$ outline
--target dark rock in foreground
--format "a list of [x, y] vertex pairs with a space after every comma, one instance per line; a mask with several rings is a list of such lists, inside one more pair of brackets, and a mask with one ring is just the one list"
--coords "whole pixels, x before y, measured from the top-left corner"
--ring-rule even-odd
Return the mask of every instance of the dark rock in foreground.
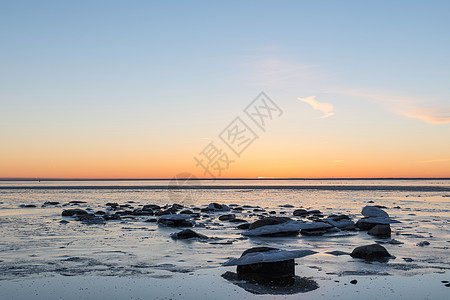
[[355, 258], [359, 258], [371, 260], [375, 260], [380, 259], [392, 257], [384, 247], [378, 244], [370, 244], [372, 245], [367, 245], [358, 247], [354, 249], [350, 255], [351, 257]]
[[[293, 283], [293, 278], [295, 275], [295, 266], [294, 259], [274, 262], [265, 262], [246, 265], [237, 265], [237, 274], [239, 279], [254, 282], [265, 284], [287, 285]], [[271, 251], [272, 250], [279, 250], [279, 249], [267, 247], [256, 247], [244, 251], [241, 256], [242, 257], [250, 253]]]
[[381, 224], [375, 226], [368, 231], [368, 234], [371, 235], [379, 237], [390, 237], [391, 235], [391, 230], [390, 225], [386, 224], [387, 225]]
[[289, 251], [266, 247], [254, 247], [243, 252], [240, 258], [235, 259], [235, 258], [229, 260], [222, 265], [227, 266], [237, 265], [237, 276], [239, 280], [244, 280], [248, 282], [271, 286], [284, 286], [293, 284], [295, 275], [295, 267], [294, 258], [304, 257], [316, 253], [315, 251], [309, 250], [299, 250]]

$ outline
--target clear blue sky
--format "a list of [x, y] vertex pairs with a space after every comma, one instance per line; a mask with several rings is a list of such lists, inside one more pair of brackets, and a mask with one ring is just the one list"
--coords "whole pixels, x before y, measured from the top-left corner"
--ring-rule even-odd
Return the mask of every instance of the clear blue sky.
[[[405, 173], [419, 176], [424, 169], [422, 161], [440, 161], [435, 174], [444, 175], [449, 166], [450, 106], [450, 1], [132, 1], [2, 1], [0, 5], [0, 137], [5, 146], [0, 152], [0, 177], [19, 176], [39, 176], [40, 172], [49, 176], [68, 176], [72, 167], [74, 176], [99, 176], [102, 164], [94, 165], [106, 151], [112, 154], [101, 163], [118, 166], [107, 170], [116, 176], [157, 176], [161, 161], [171, 162], [174, 156], [185, 171], [192, 163], [192, 157], [204, 147], [204, 138], [214, 140], [221, 131], [260, 91], [264, 91], [284, 109], [284, 116], [238, 164], [230, 174], [256, 176], [256, 166], [263, 161], [278, 162], [280, 155], [291, 159], [294, 166], [285, 172], [288, 177], [304, 167], [306, 159], [316, 152], [323, 156], [313, 158], [323, 172], [312, 172], [310, 176], [339, 176], [341, 171], [327, 167], [322, 160], [350, 162], [345, 153], [357, 152], [357, 156], [370, 149], [354, 149], [358, 143], [381, 145], [380, 152], [395, 144], [394, 158], [403, 157], [406, 150], [419, 146], [398, 169], [408, 165], [411, 170]], [[312, 97], [321, 102], [333, 105], [333, 116], [319, 120], [321, 113], [296, 98]], [[342, 176], [382, 174], [368, 164], [365, 169], [352, 173], [342, 172]], [[132, 157], [149, 160], [140, 171]], [[270, 177], [274, 165], [257, 170]], [[123, 171], [128, 160], [135, 173]], [[322, 153], [327, 146], [337, 155]], [[305, 140], [309, 141], [309, 150], [303, 153]], [[287, 150], [268, 149], [275, 144]], [[66, 161], [73, 159], [78, 162], [76, 167]], [[361, 164], [359, 159], [348, 167]], [[284, 171], [274, 170], [278, 177]], [[324, 146], [323, 139], [332, 143]]]

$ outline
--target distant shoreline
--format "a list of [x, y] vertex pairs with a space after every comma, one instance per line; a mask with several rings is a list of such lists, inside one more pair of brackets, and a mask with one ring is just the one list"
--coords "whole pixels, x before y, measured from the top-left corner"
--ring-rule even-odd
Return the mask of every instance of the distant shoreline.
[[245, 185], [241, 186], [237, 185], [185, 185], [181, 187], [174, 185], [156, 185], [154, 186], [0, 186], [0, 190], [233, 190], [315, 190], [344, 191], [365, 191], [369, 190], [378, 191], [400, 191], [423, 192], [450, 192], [450, 187], [434, 186], [408, 186], [358, 185], [263, 185]]

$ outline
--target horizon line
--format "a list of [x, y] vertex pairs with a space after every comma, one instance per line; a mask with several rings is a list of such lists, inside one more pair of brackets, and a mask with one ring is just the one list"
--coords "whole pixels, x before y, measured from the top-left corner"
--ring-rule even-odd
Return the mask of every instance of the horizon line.
[[450, 177], [310, 177], [312, 178], [304, 177], [268, 177], [248, 178], [244, 177], [230, 178], [184, 178], [182, 177], [178, 178], [172, 177], [174, 178], [25, 178], [10, 178], [6, 177], [4, 178], [0, 178], [0, 181], [159, 181], [182, 180], [252, 180], [261, 180], [265, 181], [278, 180], [450, 180]]

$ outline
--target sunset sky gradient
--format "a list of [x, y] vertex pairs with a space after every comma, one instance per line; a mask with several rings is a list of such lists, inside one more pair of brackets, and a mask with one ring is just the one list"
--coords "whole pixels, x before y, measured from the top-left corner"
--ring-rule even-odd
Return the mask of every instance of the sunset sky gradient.
[[[199, 177], [206, 177], [193, 159], [212, 141], [234, 160], [220, 176], [228, 178], [286, 177], [309, 178], [384, 177], [450, 177], [450, 1], [227, 1], [223, 2], [199, 1], [3, 1], [0, 5], [0, 30], [2, 45], [0, 49], [0, 178], [170, 178], [181, 172], [190, 172]], [[239, 115], [259, 137], [237, 158], [217, 136]], [[281, 116], [270, 121], [264, 131], [252, 124], [243, 111], [262, 90], [284, 111]]]

